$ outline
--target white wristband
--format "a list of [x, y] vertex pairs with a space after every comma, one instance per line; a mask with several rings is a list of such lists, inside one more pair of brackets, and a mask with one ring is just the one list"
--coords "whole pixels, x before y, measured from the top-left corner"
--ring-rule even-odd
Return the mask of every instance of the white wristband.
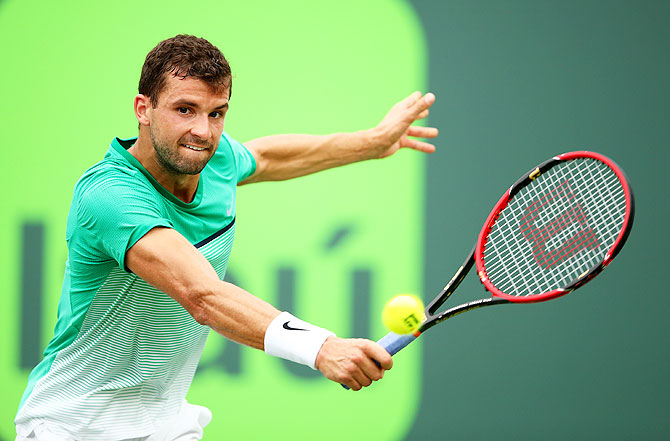
[[282, 312], [271, 322], [265, 334], [264, 341], [264, 349], [267, 354], [303, 364], [315, 369], [315, 364], [316, 358], [321, 347], [328, 337], [336, 334], [327, 330], [313, 325], [299, 319], [287, 312]]

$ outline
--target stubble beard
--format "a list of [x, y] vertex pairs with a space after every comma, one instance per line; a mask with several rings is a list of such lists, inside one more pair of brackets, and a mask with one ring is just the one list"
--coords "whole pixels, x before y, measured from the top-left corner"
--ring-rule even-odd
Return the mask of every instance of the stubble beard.
[[[150, 136], [158, 161], [167, 172], [174, 175], [197, 175], [202, 171], [208, 162], [209, 158], [199, 161], [192, 161], [180, 156], [178, 152], [181, 147], [178, 145], [173, 149], [166, 143], [158, 139], [153, 130], [150, 130]], [[202, 141], [197, 144], [203, 145]]]

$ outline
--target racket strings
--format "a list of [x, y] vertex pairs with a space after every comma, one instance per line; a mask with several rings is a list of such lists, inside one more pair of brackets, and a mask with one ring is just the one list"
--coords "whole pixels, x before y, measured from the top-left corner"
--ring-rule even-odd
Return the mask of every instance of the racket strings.
[[[526, 213], [521, 220], [520, 228], [525, 238], [532, 243], [532, 250], [538, 264], [544, 268], [548, 268], [572, 254], [578, 252], [581, 247], [590, 247], [597, 246], [597, 240], [593, 231], [586, 222], [586, 217], [582, 208], [575, 198], [569, 186], [569, 182], [567, 180], [525, 209]], [[539, 215], [550, 204], [558, 202], [565, 198], [569, 203], [564, 212], [555, 219], [548, 222], [546, 228], [540, 229], [534, 224]], [[552, 246], [555, 238], [560, 237], [559, 232], [564, 229], [569, 229], [568, 233], [574, 233], [571, 238], [558, 246]], [[564, 237], [567, 232], [563, 232]]]
[[589, 158], [579, 158], [561, 163], [542, 174], [534, 181], [519, 191], [499, 214], [485, 241], [484, 259], [487, 275], [492, 284], [508, 295], [517, 296], [535, 295], [564, 287], [604, 259], [619, 235], [625, 218], [626, 200], [622, 185], [614, 171], [606, 164], [598, 160]]

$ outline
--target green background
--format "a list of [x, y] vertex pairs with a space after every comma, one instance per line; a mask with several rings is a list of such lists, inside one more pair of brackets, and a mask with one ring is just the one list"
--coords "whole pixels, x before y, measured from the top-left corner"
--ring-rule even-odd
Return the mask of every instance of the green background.
[[[0, 328], [7, 337], [0, 342], [0, 382], [4, 399], [0, 405], [0, 439], [13, 439], [12, 419], [29, 371], [19, 369], [21, 224], [31, 221], [45, 225], [44, 300], [41, 332], [44, 345], [51, 336], [65, 257], [64, 226], [73, 184], [84, 169], [101, 158], [112, 136], [132, 136], [137, 132], [131, 105], [144, 56], [158, 40], [183, 32], [207, 37], [222, 49], [234, 69], [234, 95], [225, 129], [241, 141], [272, 133], [356, 130], [375, 125], [392, 103], [415, 89], [431, 90], [439, 97], [427, 122], [441, 129], [437, 153], [426, 158], [412, 152], [285, 183], [256, 184], [239, 190], [237, 238], [228, 276], [274, 304], [289, 304], [298, 316], [332, 329], [342, 336], [382, 336], [378, 312], [386, 299], [397, 292], [421, 292], [427, 300], [445, 284], [470, 249], [483, 219], [502, 192], [528, 168], [564, 150], [591, 149], [613, 157], [628, 173], [638, 202], [635, 225], [625, 249], [601, 277], [572, 295], [544, 304], [490, 308], [460, 316], [431, 331], [396, 357], [396, 366], [382, 382], [361, 393], [347, 393], [318, 377], [212, 335], [188, 399], [212, 408], [215, 416], [205, 439], [444, 439], [465, 440], [664, 439], [669, 431], [667, 294], [662, 277], [667, 262], [664, 233], [668, 216], [666, 164], [668, 157], [670, 3], [662, 1], [506, 1], [238, 2], [52, 2], [0, 0], [0, 93], [6, 104], [0, 112], [4, 137], [0, 152], [5, 185], [5, 216], [0, 218], [0, 279]], [[473, 276], [454, 295], [453, 303], [484, 294]]]
[[[669, 141], [670, 64], [668, 60], [670, 3], [666, 1], [481, 1], [413, 2], [424, 26], [429, 54], [429, 87], [440, 97], [428, 123], [440, 126], [440, 151], [428, 160], [425, 295], [438, 291], [465, 257], [486, 215], [507, 187], [534, 165], [562, 151], [590, 149], [610, 156], [624, 168], [633, 185], [637, 203], [635, 225], [625, 248], [601, 276], [571, 295], [545, 304], [495, 307], [461, 315], [424, 336], [425, 371], [420, 412], [409, 439], [502, 440], [661, 440], [670, 433], [668, 291], [663, 274], [667, 272], [668, 179]], [[479, 283], [470, 279], [454, 296], [469, 291], [475, 296], [483, 295]]]

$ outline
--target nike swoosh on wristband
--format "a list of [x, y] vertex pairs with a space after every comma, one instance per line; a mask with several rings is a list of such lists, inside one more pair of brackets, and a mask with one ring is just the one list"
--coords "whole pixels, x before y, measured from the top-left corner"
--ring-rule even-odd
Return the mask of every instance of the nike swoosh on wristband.
[[292, 327], [289, 325], [290, 321], [286, 321], [283, 325], [283, 328], [287, 330], [300, 331], [308, 331], [307, 329], [297, 328]]

